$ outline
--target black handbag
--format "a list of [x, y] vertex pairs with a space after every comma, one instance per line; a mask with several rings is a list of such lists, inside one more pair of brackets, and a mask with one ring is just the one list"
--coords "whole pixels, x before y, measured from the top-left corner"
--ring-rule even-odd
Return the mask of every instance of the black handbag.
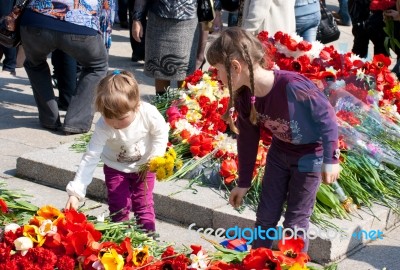
[[340, 31], [336, 22], [331, 12], [328, 10], [326, 8], [322, 3], [320, 3], [321, 7], [321, 19], [317, 32], [317, 40], [324, 44], [332, 42], [338, 40], [340, 36]]
[[16, 47], [21, 43], [19, 27], [19, 22], [22, 14], [29, 1], [30, 0], [23, 0], [18, 4], [14, 6], [11, 12], [7, 15], [0, 18], [0, 44], [4, 46], [9, 48]]
[[198, 0], [197, 3], [198, 4], [197, 9], [198, 21], [201, 22], [208, 22], [213, 20], [214, 18], [214, 10], [212, 0]]

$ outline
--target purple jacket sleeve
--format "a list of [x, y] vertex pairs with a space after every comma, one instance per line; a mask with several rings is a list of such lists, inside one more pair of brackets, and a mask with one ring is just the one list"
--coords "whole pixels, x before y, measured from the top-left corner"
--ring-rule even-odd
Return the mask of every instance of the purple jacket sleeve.
[[240, 95], [237, 99], [244, 98], [236, 103], [236, 107], [239, 113], [237, 124], [239, 130], [239, 134], [237, 138], [238, 162], [238, 169], [239, 175], [238, 186], [243, 188], [247, 188], [251, 186], [252, 177], [257, 155], [258, 147], [260, 136], [260, 129], [258, 125], [254, 125], [250, 122], [249, 117], [250, 113], [250, 99], [246, 100], [248, 98], [244, 95]]
[[338, 148], [338, 129], [336, 115], [334, 110], [332, 106], [327, 98], [323, 93], [318, 90], [310, 91], [308, 97], [307, 102], [309, 107], [311, 111], [312, 118], [319, 128], [320, 133], [322, 138], [323, 150], [323, 163], [328, 164], [335, 164], [339, 163], [339, 159], [337, 155], [335, 158], [336, 151]]

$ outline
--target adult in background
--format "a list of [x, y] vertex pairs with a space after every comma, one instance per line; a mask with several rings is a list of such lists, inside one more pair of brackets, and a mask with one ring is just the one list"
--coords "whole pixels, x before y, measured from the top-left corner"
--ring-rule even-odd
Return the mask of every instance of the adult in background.
[[369, 40], [374, 44], [373, 51], [374, 55], [381, 54], [389, 56], [389, 54], [385, 47], [384, 43], [387, 36], [383, 29], [385, 25], [383, 18], [383, 11], [370, 11], [370, 0], [349, 0], [349, 10], [352, 22], [352, 33], [354, 37], [352, 52], [362, 58], [367, 58], [368, 52]]
[[145, 61], [144, 72], [146, 75], [155, 79], [155, 86], [156, 94], [163, 94], [171, 84], [171, 81], [178, 81], [178, 87], [183, 82], [186, 76], [194, 72], [196, 64], [197, 49], [199, 41], [199, 27], [197, 15], [197, 0], [174, 0], [166, 1], [156, 0], [152, 1], [140, 0], [135, 0], [132, 29], [132, 35], [136, 41], [141, 42], [143, 35], [143, 27], [141, 22], [145, 15], [145, 11], [148, 9], [145, 50]]
[[[99, 22], [99, 16], [113, 7], [113, 0], [102, 0], [98, 1], [88, 0], [84, 1], [66, 0], [62, 2], [56, 1], [48, 1], [32, 0], [26, 9], [21, 20], [21, 37], [26, 56], [24, 65], [31, 83], [35, 100], [39, 111], [39, 121], [45, 129], [58, 130], [61, 126], [59, 111], [52, 86], [51, 72], [47, 63], [47, 55], [57, 49], [60, 49], [75, 59], [83, 66], [76, 89], [76, 93], [71, 99], [64, 121], [63, 130], [66, 134], [76, 134], [88, 132], [91, 128], [94, 112], [94, 91], [97, 84], [106, 74], [108, 67], [108, 57]], [[111, 21], [111, 15], [107, 18]]]
[[132, 50], [131, 61], [134, 62], [143, 61], [145, 58], [145, 36], [147, 25], [147, 10], [145, 10], [143, 15], [141, 19], [141, 24], [143, 28], [143, 37], [140, 42], [136, 41], [132, 33], [132, 27], [134, 19], [133, 19], [135, 0], [129, 0], [128, 4], [129, 16], [129, 22], [130, 42]]
[[[1, 74], [1, 78], [2, 77], [6, 75], [11, 75], [15, 76], [16, 74], [16, 62], [17, 52], [16, 48], [8, 48], [1, 45], [0, 46], [0, 51], [2, 51], [4, 57], [2, 70]], [[3, 16], [7, 15], [11, 12], [14, 5], [14, 0], [3, 0], [1, 4], [0, 5], [0, 18]], [[3, 57], [0, 57], [0, 61], [1, 59]]]
[[253, 33], [258, 33], [262, 31], [267, 31], [270, 36], [273, 36], [278, 30], [288, 34], [296, 33], [296, 25], [294, 9], [295, 0], [245, 0], [242, 14], [241, 27]]
[[309, 42], [314, 42], [316, 39], [318, 27], [321, 19], [320, 4], [319, 0], [296, 0], [295, 5], [296, 32], [300, 36], [305, 40]]
[[347, 26], [351, 26], [351, 20], [349, 12], [348, 2], [350, 2], [347, 0], [339, 0], [339, 11], [337, 12], [333, 11], [332, 13], [338, 25]]
[[76, 91], [77, 79], [77, 71], [78, 69], [76, 60], [72, 57], [62, 51], [58, 49], [53, 51], [51, 55], [51, 62], [54, 68], [53, 82], [56, 82], [56, 88], [58, 88], [59, 93], [57, 101], [58, 106], [59, 110], [67, 110], [71, 100], [72, 96], [74, 96]]
[[[393, 7], [393, 9], [385, 10], [383, 13], [385, 20], [390, 20], [390, 19], [394, 20], [394, 28], [395, 38], [400, 41], [400, 0], [396, 0], [396, 7]], [[397, 61], [395, 65], [392, 70], [397, 76], [399, 79], [400, 77], [400, 49], [396, 47], [395, 52], [397, 56]]]

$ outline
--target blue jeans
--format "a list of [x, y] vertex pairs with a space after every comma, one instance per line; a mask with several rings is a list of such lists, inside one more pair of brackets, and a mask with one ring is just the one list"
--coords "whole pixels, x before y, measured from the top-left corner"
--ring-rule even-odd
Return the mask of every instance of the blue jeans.
[[299, 36], [303, 37], [303, 39], [307, 41], [312, 42], [316, 40], [317, 30], [321, 19], [321, 15], [320, 11], [314, 13], [301, 16], [296, 16], [296, 31]]
[[350, 25], [351, 24], [351, 20], [348, 8], [348, 0], [339, 0], [339, 12], [338, 12], [341, 17], [343, 23], [346, 24]]
[[[0, 44], [0, 48], [3, 52], [4, 57], [3, 64], [3, 69], [4, 71], [15, 72], [16, 64], [16, 58], [17, 52], [16, 48], [8, 48], [1, 45]], [[0, 5], [0, 17], [7, 15], [10, 13], [13, 7], [13, 0], [3, 0], [1, 4]]]
[[58, 108], [53, 89], [51, 79], [51, 74], [47, 60], [48, 55], [55, 50], [59, 49], [74, 58], [82, 65], [82, 69], [76, 89], [76, 93], [71, 99], [64, 121], [63, 130], [70, 133], [84, 133], [89, 131], [91, 127], [94, 114], [94, 104], [95, 88], [98, 83], [106, 74], [108, 67], [108, 55], [101, 35], [91, 36], [71, 34], [52, 30], [28, 26], [21, 26], [20, 30], [22, 43], [26, 54], [26, 59], [24, 66], [27, 72], [33, 91], [34, 96], [38, 109], [40, 122], [43, 127], [51, 129], [56, 129], [61, 126]]

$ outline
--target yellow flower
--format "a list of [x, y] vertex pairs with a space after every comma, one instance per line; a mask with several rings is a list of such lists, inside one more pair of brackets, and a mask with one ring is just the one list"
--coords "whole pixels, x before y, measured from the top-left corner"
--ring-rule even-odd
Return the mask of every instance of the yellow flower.
[[174, 166], [174, 162], [172, 161], [167, 163], [166, 162], [165, 169], [165, 170], [169, 172], [173, 172]]
[[167, 153], [171, 155], [175, 160], [177, 156], [177, 155], [175, 150], [173, 150], [175, 149], [171, 147], [169, 148]]
[[391, 90], [392, 93], [396, 93], [400, 91], [400, 84], [399, 86], [398, 84], [394, 86]]
[[115, 249], [110, 249], [105, 251], [100, 259], [100, 260], [103, 265], [105, 270], [122, 270], [124, 265], [124, 261], [123, 256], [117, 253]]
[[301, 266], [299, 263], [295, 263], [288, 269], [291, 270], [306, 270], [310, 269], [308, 267], [304, 265], [305, 266]]
[[37, 226], [33, 225], [24, 225], [23, 228], [23, 235], [28, 238], [32, 240], [32, 242], [37, 243], [38, 246], [42, 246], [45, 241], [46, 238], [41, 235]]
[[147, 263], [147, 260], [149, 256], [148, 247], [149, 246], [146, 246], [142, 248], [135, 248], [133, 251], [133, 260], [132, 260], [134, 265], [137, 266], [141, 266]]
[[157, 168], [156, 172], [156, 176], [157, 180], [162, 180], [166, 178], [166, 172], [164, 167], [160, 167], [158, 168]]
[[193, 123], [196, 122], [202, 118], [202, 114], [201, 114], [197, 111], [191, 110], [193, 111], [188, 111], [186, 115], [186, 118], [188, 121]]
[[156, 157], [152, 159], [151, 159], [149, 163], [149, 171], [154, 172], [156, 172], [157, 169], [165, 164], [165, 159], [162, 157]]
[[183, 161], [180, 159], [176, 159], [175, 162], [175, 166], [178, 171], [183, 165]]

